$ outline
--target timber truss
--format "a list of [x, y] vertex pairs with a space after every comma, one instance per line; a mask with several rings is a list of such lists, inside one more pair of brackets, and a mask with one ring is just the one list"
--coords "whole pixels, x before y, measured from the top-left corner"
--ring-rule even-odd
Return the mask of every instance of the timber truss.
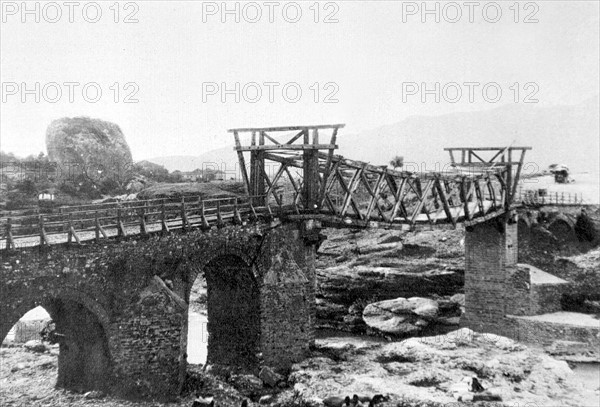
[[[362, 227], [413, 227], [418, 224], [450, 224], [454, 226], [461, 221], [469, 225], [499, 216], [511, 210], [525, 154], [531, 147], [512, 147], [448, 148], [451, 162], [448, 169], [442, 172], [413, 173], [348, 159], [334, 153], [338, 134], [343, 124], [327, 125], [232, 129], [243, 178], [256, 209], [278, 205], [280, 215], [292, 219], [315, 219], [331, 226]], [[244, 154], [249, 154], [248, 164]]]

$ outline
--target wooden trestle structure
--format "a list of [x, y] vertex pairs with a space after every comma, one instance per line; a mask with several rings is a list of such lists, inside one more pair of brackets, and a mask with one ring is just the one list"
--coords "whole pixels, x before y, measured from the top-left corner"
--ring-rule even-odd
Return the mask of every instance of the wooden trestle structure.
[[[80, 244], [85, 241], [168, 232], [172, 230], [208, 229], [278, 218], [293, 221], [314, 220], [331, 227], [355, 227], [412, 228], [419, 224], [456, 226], [459, 221], [469, 225], [499, 216], [511, 210], [527, 147], [485, 148], [449, 148], [452, 167], [443, 173], [415, 173], [395, 170], [345, 158], [335, 154], [337, 137], [344, 124], [326, 125], [232, 129], [243, 178], [248, 190], [247, 195], [208, 199], [197, 196], [175, 199], [153, 199], [101, 204], [62, 207], [50, 213], [16, 213], [0, 218], [0, 229], [4, 231], [0, 241], [0, 249], [14, 249], [20, 246], [43, 246], [68, 242]], [[244, 154], [249, 154], [249, 175]], [[248, 144], [241, 144], [246, 135], [250, 138]], [[460, 154], [460, 159], [455, 161], [455, 154]]]
[[[397, 225], [438, 224], [476, 223], [501, 215], [511, 209], [526, 151], [531, 147], [471, 147], [449, 148], [451, 167], [446, 172], [415, 173], [391, 169], [345, 158], [335, 153], [338, 134], [343, 124], [327, 125], [232, 129], [243, 178], [246, 183], [249, 195], [254, 196], [256, 206], [265, 206], [271, 202], [282, 208], [280, 212], [290, 219], [317, 219], [331, 226], [366, 227], [392, 227]], [[244, 153], [249, 153], [249, 175]], [[460, 154], [460, 160], [455, 159], [455, 153]]]

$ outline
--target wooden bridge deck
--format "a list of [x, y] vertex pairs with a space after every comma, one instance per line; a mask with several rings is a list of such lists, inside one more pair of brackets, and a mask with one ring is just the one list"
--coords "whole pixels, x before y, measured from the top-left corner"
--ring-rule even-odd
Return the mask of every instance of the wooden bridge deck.
[[[483, 148], [450, 148], [451, 167], [443, 173], [413, 173], [348, 159], [335, 154], [337, 133], [344, 125], [330, 125], [279, 127], [229, 130], [235, 135], [235, 146], [249, 195], [202, 200], [199, 196], [177, 201], [158, 199], [94, 205], [85, 205], [60, 208], [54, 213], [16, 216], [0, 219], [2, 234], [0, 249], [73, 242], [80, 244], [87, 241], [199, 228], [203, 230], [234, 224], [245, 224], [276, 217], [289, 221], [318, 220], [328, 227], [414, 228], [419, 225], [439, 226], [477, 223], [503, 214], [512, 209], [516, 188], [527, 147]], [[266, 162], [270, 162], [278, 168], [272, 175], [266, 171]], [[250, 143], [243, 146], [240, 132], [250, 136]], [[330, 132], [328, 141], [321, 142], [325, 132]], [[248, 175], [245, 154], [250, 154]], [[283, 137], [291, 137], [286, 143], [279, 142]], [[461, 160], [454, 159], [457, 152]], [[513, 154], [520, 154], [514, 161]]]

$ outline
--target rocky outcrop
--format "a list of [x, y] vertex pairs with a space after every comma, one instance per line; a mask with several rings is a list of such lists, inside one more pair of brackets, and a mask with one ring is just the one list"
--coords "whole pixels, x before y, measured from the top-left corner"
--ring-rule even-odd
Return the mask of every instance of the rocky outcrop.
[[[461, 314], [456, 305], [451, 305], [450, 297], [461, 292], [464, 283], [463, 250], [460, 241], [463, 235], [463, 231], [453, 230], [428, 231], [417, 233], [404, 233], [384, 231], [328, 231], [328, 239], [323, 243], [318, 252], [317, 271], [317, 314], [319, 327], [340, 329], [355, 332], [366, 332], [370, 329], [363, 319], [363, 311], [368, 304], [399, 298], [421, 297], [439, 302], [444, 310], [442, 314], [444, 318]], [[427, 324], [429, 329], [443, 320], [431, 321]]]
[[105, 193], [124, 188], [131, 175], [132, 165], [132, 155], [121, 129], [116, 124], [97, 119], [85, 117], [55, 119], [48, 127], [46, 134], [46, 143], [49, 159], [58, 163], [62, 180], [74, 181], [73, 177], [76, 177], [78, 182], [89, 183], [91, 188], [98, 189]]
[[438, 324], [443, 325], [451, 325], [456, 329], [459, 323], [461, 312], [459, 302], [444, 301], [443, 304], [428, 298], [414, 297], [406, 299], [401, 297], [395, 299], [372, 303], [366, 306], [363, 312], [363, 318], [368, 326], [382, 333], [398, 336], [404, 336], [420, 334], [432, 325]]

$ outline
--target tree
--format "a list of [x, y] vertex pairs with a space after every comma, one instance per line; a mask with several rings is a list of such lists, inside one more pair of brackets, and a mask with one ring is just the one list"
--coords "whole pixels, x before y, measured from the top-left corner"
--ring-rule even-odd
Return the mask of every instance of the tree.
[[399, 156], [397, 155], [390, 161], [390, 165], [394, 168], [392, 169], [402, 168], [404, 163], [402, 162], [404, 161], [403, 156]]

